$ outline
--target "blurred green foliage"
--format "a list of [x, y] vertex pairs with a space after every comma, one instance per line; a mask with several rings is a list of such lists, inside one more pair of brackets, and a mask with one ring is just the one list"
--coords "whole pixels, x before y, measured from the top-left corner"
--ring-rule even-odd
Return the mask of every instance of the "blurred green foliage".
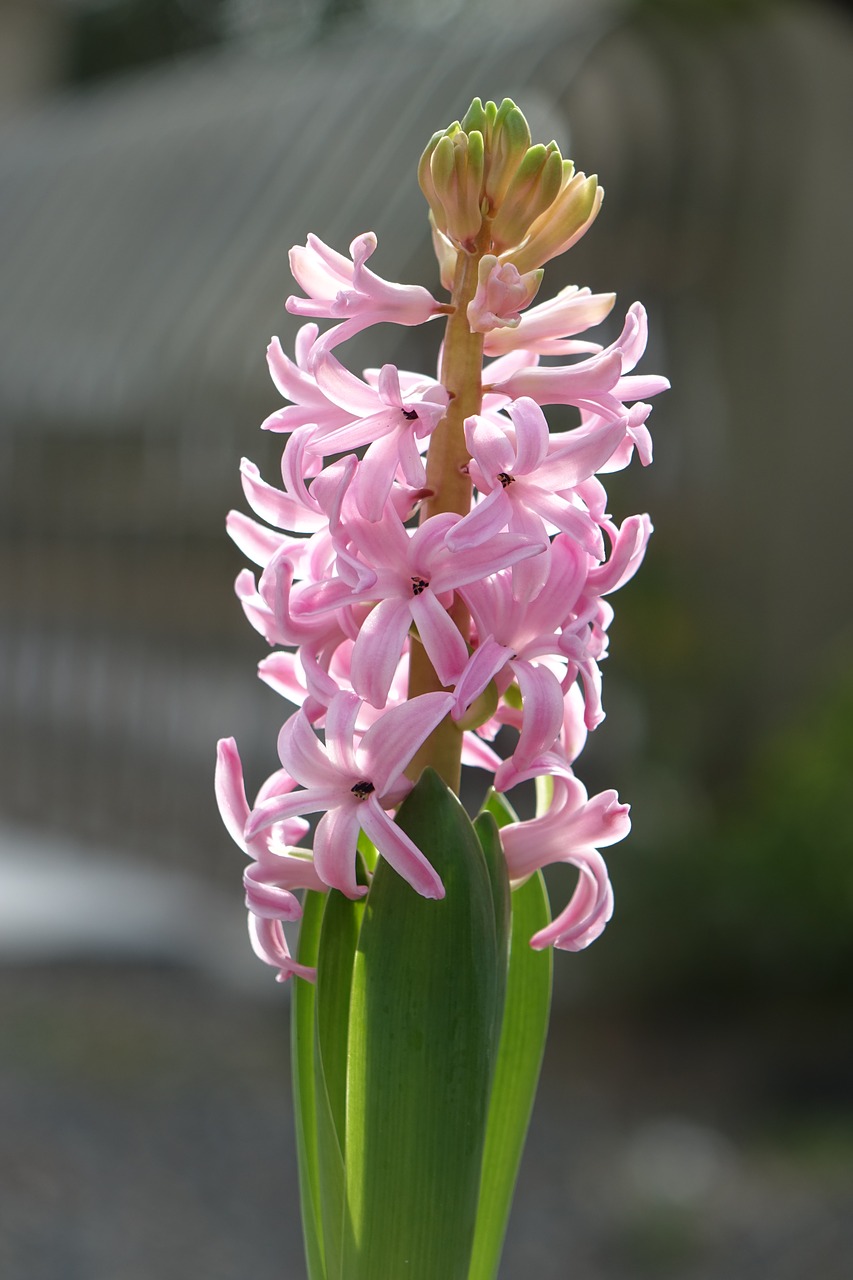
[[849, 997], [853, 960], [853, 669], [845, 669], [785, 728], [758, 742], [738, 776], [719, 788], [693, 820], [655, 848], [645, 847], [640, 825], [621, 857], [615, 850], [610, 858], [617, 895], [618, 921], [608, 931], [594, 982], [635, 1001], [691, 1001], [732, 1006], [805, 1000], [832, 1003]]

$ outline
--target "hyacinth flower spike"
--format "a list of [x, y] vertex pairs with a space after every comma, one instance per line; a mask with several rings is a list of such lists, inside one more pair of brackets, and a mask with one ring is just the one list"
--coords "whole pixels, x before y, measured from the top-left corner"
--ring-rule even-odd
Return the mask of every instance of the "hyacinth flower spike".
[[[648, 402], [669, 385], [663, 377], [635, 371], [647, 344], [647, 314], [638, 302], [629, 307], [619, 338], [606, 347], [589, 334], [612, 310], [616, 296], [572, 285], [537, 303], [546, 264], [585, 234], [602, 208], [601, 186], [562, 157], [556, 142], [536, 143], [518, 106], [475, 99], [463, 117], [432, 136], [417, 167], [446, 302], [421, 285], [392, 283], [367, 266], [379, 247], [371, 231], [354, 237], [347, 257], [314, 235], [290, 251], [291, 271], [303, 294], [287, 297], [286, 310], [305, 319], [290, 357], [274, 337], [267, 354], [270, 375], [284, 401], [262, 425], [284, 439], [280, 489], [244, 458], [240, 475], [252, 516], [230, 512], [227, 530], [257, 570], [240, 572], [235, 591], [251, 624], [273, 648], [257, 668], [262, 679], [294, 708], [278, 734], [279, 764], [248, 805], [236, 743], [225, 738], [217, 748], [216, 795], [226, 829], [250, 860], [243, 877], [252, 947], [292, 988], [293, 1078], [303, 1224], [309, 1280], [494, 1280], [547, 1032], [552, 950], [579, 951], [598, 937], [613, 913], [613, 891], [601, 850], [628, 835], [628, 808], [611, 789], [590, 796], [574, 772], [587, 736], [603, 718], [601, 664], [607, 653], [612, 594], [635, 575], [652, 529], [645, 514], [613, 521], [601, 476], [652, 457]], [[419, 325], [446, 319], [437, 377], [405, 371], [380, 358], [367, 372], [348, 367], [346, 340], [378, 324]], [[555, 862], [574, 866], [578, 878], [568, 903], [552, 917], [542, 870]], [[473, 821], [460, 803], [462, 769], [487, 770], [492, 786]], [[535, 779], [536, 817], [519, 820], [504, 793]], [[551, 404], [575, 407], [575, 424], [555, 431], [542, 410]], [[292, 955], [284, 927], [299, 923], [299, 942]]]

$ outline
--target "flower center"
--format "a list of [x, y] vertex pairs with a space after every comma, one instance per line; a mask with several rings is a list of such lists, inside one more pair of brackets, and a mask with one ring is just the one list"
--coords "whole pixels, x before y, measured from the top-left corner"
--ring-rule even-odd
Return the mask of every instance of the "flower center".
[[500, 472], [497, 477], [503, 488], [508, 487], [512, 482], [513, 484], [515, 478], [507, 473]]
[[352, 786], [351, 793], [359, 800], [365, 800], [370, 794], [374, 792], [375, 788], [373, 783], [367, 780], [361, 780]]
[[418, 596], [429, 586], [429, 581], [420, 577], [411, 577], [413, 595]]
[[403, 415], [408, 421], [412, 421], [417, 420], [418, 416], [417, 411], [413, 410], [407, 410], [403, 409]]

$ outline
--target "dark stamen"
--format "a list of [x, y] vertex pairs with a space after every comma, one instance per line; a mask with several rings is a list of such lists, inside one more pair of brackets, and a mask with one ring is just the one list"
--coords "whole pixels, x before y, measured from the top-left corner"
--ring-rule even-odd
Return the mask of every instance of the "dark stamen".
[[367, 780], [362, 780], [352, 786], [351, 791], [359, 800], [365, 800], [375, 789], [374, 784]]

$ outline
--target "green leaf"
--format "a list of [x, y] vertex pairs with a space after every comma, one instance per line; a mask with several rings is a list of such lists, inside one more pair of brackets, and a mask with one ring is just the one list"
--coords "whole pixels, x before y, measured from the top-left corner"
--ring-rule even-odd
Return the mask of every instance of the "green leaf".
[[[487, 1134], [483, 1159], [477, 1225], [468, 1280], [495, 1280], [521, 1157], [537, 1087], [548, 1027], [552, 980], [552, 950], [534, 951], [528, 943], [532, 935], [550, 921], [550, 910], [543, 876], [538, 872], [512, 893], [512, 926], [507, 987], [502, 1032], [490, 1100]], [[506, 805], [499, 797], [497, 805]]]
[[353, 964], [364, 907], [363, 900], [352, 901], [336, 890], [330, 890], [325, 910], [319, 948], [316, 1005], [316, 1022], [322, 1068], [339, 1147], [343, 1155], [345, 1147], [345, 1125], [348, 1030]]
[[329, 894], [323, 919], [317, 964], [318, 972], [315, 1008], [315, 1069], [317, 1142], [321, 1217], [327, 1280], [340, 1280], [342, 1263], [342, 1240], [345, 1229], [345, 1185], [344, 1181], [346, 1086], [350, 998], [355, 951], [364, 908], [362, 901], [353, 901], [333, 889]]
[[[291, 1009], [291, 1052], [295, 1123], [303, 1229], [309, 1280], [326, 1280], [324, 1257], [316, 1110], [314, 1017], [316, 992], [314, 984], [294, 976]], [[326, 901], [325, 894], [308, 891], [305, 896], [297, 953], [299, 962], [312, 967], [317, 964], [320, 935]]]
[[499, 828], [519, 820], [513, 808], [503, 795], [496, 792], [492, 789], [488, 793], [482, 810], [491, 814], [494, 818]]
[[496, 937], [496, 946], [499, 959], [496, 971], [498, 980], [498, 994], [496, 1011], [495, 1042], [499, 1042], [504, 1011], [511, 921], [511, 897], [506, 862], [500, 840], [498, 828], [493, 815], [483, 811], [475, 821], [474, 828], [480, 842], [485, 858], [491, 886], [495, 913]]
[[345, 1248], [344, 1277], [354, 1280], [465, 1280], [470, 1262], [491, 1075], [494, 1063], [499, 960], [496, 940], [494, 900], [484, 855], [472, 826], [458, 800], [434, 771], [427, 769], [398, 812], [398, 824], [428, 856], [442, 878], [447, 896], [441, 901], [424, 900], [382, 859], [378, 864], [367, 901], [355, 962], [351, 999], [346, 1134], [347, 1193], [354, 1235]]

